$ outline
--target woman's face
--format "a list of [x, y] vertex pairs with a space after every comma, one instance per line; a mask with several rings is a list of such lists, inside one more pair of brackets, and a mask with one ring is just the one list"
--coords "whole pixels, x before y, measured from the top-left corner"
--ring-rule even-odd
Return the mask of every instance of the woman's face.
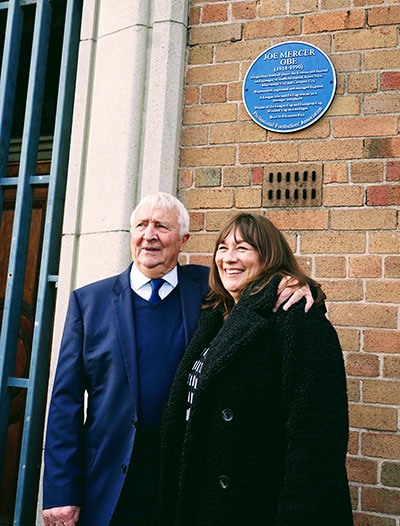
[[244, 283], [250, 281], [252, 277], [259, 273], [262, 267], [260, 260], [259, 254], [255, 248], [243, 239], [240, 230], [230, 232], [225, 239], [218, 245], [215, 257], [215, 261], [221, 281], [224, 287], [230, 294], [236, 303], [239, 299]]

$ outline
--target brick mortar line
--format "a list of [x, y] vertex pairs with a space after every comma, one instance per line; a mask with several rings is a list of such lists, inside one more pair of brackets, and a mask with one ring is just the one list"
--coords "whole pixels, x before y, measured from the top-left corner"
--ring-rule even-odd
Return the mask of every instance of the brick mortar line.
[[[349, 430], [351, 431], [355, 431], [364, 434], [376, 434], [389, 436], [400, 437], [400, 430], [395, 431], [387, 430], [373, 430], [369, 428], [365, 428], [359, 427], [349, 426]], [[387, 458], [385, 457], [376, 457], [377, 458], [381, 458], [379, 459], [384, 460]], [[390, 459], [393, 460], [400, 460], [398, 459]], [[370, 458], [369, 455], [368, 458]]]

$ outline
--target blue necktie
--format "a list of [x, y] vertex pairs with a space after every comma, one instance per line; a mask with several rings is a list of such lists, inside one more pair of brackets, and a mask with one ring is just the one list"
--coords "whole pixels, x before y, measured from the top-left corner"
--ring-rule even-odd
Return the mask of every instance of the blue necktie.
[[152, 279], [150, 282], [150, 286], [151, 284], [152, 291], [151, 295], [149, 299], [150, 302], [155, 304], [161, 302], [162, 300], [159, 295], [159, 290], [164, 282], [165, 281], [161, 278], [157, 278], [159, 279]]

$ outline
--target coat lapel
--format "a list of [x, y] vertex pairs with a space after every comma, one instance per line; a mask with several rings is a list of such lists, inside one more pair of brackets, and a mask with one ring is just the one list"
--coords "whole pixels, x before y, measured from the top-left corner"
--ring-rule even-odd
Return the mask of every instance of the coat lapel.
[[138, 402], [139, 398], [138, 387], [138, 369], [136, 355], [136, 344], [132, 295], [130, 284], [130, 266], [126, 271], [119, 275], [116, 282], [113, 290], [114, 296], [111, 301], [119, 346], [124, 363], [128, 381], [134, 404], [134, 413], [133, 418], [137, 420]]
[[[251, 296], [245, 292], [238, 303], [234, 308], [224, 324], [221, 310], [209, 308], [202, 310], [197, 330], [179, 365], [173, 384], [165, 413], [163, 434], [169, 444], [174, 444], [177, 462], [182, 454], [182, 438], [185, 434], [186, 425], [195, 426], [199, 422], [194, 415], [200, 410], [203, 402], [207, 402], [209, 396], [203, 396], [208, 389], [219, 382], [224, 371], [234, 362], [238, 360], [247, 352], [260, 348], [260, 344], [262, 340], [262, 347], [268, 349], [268, 334], [272, 334], [275, 323], [276, 316], [272, 311], [276, 298], [277, 288], [281, 278], [274, 279], [259, 293]], [[187, 425], [184, 418], [186, 408], [187, 386], [188, 375], [203, 349], [209, 346], [210, 350], [204, 363], [195, 395], [197, 401], [193, 408], [193, 417]]]
[[[210, 382], [215, 380], [229, 364], [241, 357], [243, 353], [248, 352], [255, 348], [259, 348], [261, 339], [265, 340], [272, 331], [275, 324], [275, 315], [272, 311], [277, 295], [277, 289], [280, 278], [274, 278], [262, 291], [255, 295], [251, 295], [248, 290], [244, 292], [238, 303], [234, 307], [230, 315], [210, 344], [210, 354], [204, 365], [199, 384], [199, 391], [205, 388]], [[205, 319], [203, 325], [212, 325]]]
[[[136, 344], [132, 295], [130, 283], [130, 278], [131, 264], [128, 269], [118, 276], [113, 290], [114, 296], [111, 301], [119, 346], [124, 363], [130, 389], [134, 403], [135, 414], [133, 418], [137, 418], [138, 402], [139, 397], [138, 386], [138, 368], [136, 356]], [[188, 345], [197, 327], [201, 306], [203, 291], [201, 284], [193, 279], [183, 268], [178, 266], [179, 293], [181, 304], [185, 338], [185, 346]]]
[[194, 335], [192, 340], [179, 365], [171, 392], [167, 410], [171, 414], [183, 414], [183, 409], [186, 404], [187, 379], [194, 363], [204, 348], [210, 346], [210, 351], [204, 364], [198, 387], [198, 396], [211, 383], [217, 381], [221, 374], [227, 366], [260, 343], [260, 337], [266, 343], [267, 333], [274, 328], [276, 315], [272, 311], [276, 298], [280, 277], [273, 279], [261, 292], [255, 295], [249, 295], [246, 290], [224, 324], [221, 311], [217, 309], [205, 309], [201, 311], [198, 329]]

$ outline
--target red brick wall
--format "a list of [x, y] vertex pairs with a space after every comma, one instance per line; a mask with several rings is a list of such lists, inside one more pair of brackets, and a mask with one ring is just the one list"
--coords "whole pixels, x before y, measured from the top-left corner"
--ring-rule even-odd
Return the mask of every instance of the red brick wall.
[[[357, 526], [400, 526], [400, 443], [399, 420], [400, 392], [400, 350], [399, 315], [400, 289], [400, 238], [398, 208], [400, 201], [400, 140], [397, 136], [400, 105], [400, 50], [399, 41], [400, 3], [383, 0], [301, 0], [216, 1], [192, 0], [191, 7], [179, 178], [179, 196], [190, 209], [192, 234], [183, 261], [208, 263], [216, 233], [231, 213], [242, 209], [265, 213], [283, 231], [307, 272], [322, 283], [328, 297], [329, 317], [338, 330], [345, 353], [349, 384], [351, 432], [348, 466]], [[330, 110], [315, 124], [297, 133], [281, 134], [266, 131], [250, 120], [241, 99], [242, 81], [250, 64], [262, 51], [279, 42], [290, 39], [306, 41], [319, 47], [331, 57], [338, 75], [337, 93]], [[263, 176], [271, 163], [297, 164], [307, 162], [320, 163], [323, 170], [323, 206], [307, 208], [263, 208]]]

